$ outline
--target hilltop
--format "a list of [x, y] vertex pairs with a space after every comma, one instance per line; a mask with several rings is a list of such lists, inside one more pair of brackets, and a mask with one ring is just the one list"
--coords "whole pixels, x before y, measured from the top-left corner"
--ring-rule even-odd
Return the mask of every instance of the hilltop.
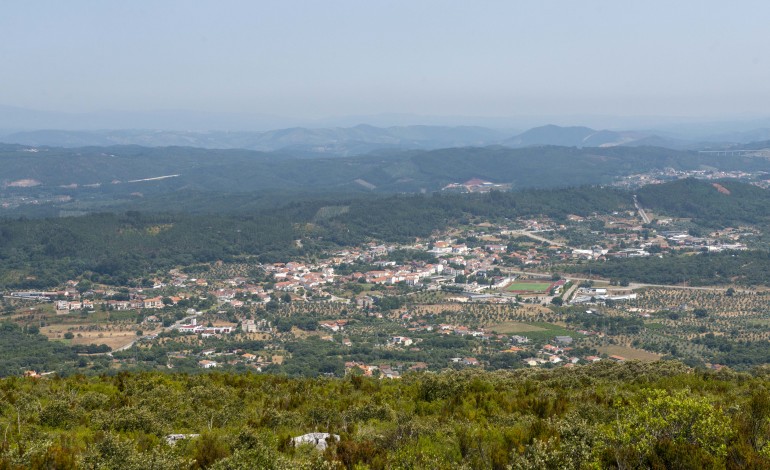
[[[98, 468], [265, 468], [276, 469], [303, 468], [431, 468], [766, 468], [770, 398], [765, 370], [749, 374], [695, 372], [673, 361], [647, 365], [632, 363], [621, 365], [603, 364], [550, 371], [413, 373], [396, 382], [355, 376], [339, 379], [301, 379], [249, 374], [164, 375], [156, 373], [124, 373], [91, 378], [41, 379], [4, 379], [0, 381], [8, 404], [0, 415], [0, 422], [8, 431], [0, 455], [0, 465], [29, 468], [90, 466]], [[327, 433], [314, 440], [313, 432]], [[302, 446], [302, 435], [311, 442]]]
[[363, 155], [378, 150], [429, 150], [458, 147], [478, 147], [494, 145], [516, 148], [536, 146], [601, 147], [626, 146], [653, 146], [683, 150], [693, 150], [728, 147], [767, 139], [770, 131], [766, 128], [730, 133], [705, 133], [696, 137], [675, 132], [643, 129], [596, 129], [583, 126], [562, 126], [550, 124], [531, 128], [522, 132], [508, 128], [495, 128], [467, 125], [403, 125], [382, 127], [366, 124], [347, 127], [298, 126], [259, 131], [233, 130], [173, 130], [165, 128], [76, 129], [60, 128], [39, 128], [0, 132], [0, 141], [25, 145], [74, 148], [92, 146], [136, 145], [151, 147], [181, 146], [214, 149], [243, 149], [270, 152], [279, 151], [309, 158], [319, 157]]

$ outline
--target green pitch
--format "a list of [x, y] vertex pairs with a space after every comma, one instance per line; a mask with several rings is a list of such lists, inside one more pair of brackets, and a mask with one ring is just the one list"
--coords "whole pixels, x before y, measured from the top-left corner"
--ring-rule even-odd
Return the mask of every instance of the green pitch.
[[517, 292], [545, 292], [552, 284], [548, 282], [515, 282], [505, 287], [506, 291]]

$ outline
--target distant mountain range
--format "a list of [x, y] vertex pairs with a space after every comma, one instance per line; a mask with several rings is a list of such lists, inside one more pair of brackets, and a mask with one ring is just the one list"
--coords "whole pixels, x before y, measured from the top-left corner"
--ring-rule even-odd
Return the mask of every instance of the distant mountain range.
[[4, 142], [38, 146], [82, 147], [87, 146], [136, 145], [152, 147], [181, 146], [214, 149], [244, 149], [264, 151], [289, 151], [299, 156], [345, 156], [365, 154], [375, 150], [390, 149], [430, 149], [456, 147], [483, 146], [497, 144], [507, 137], [508, 133], [487, 128], [477, 127], [411, 126], [382, 128], [364, 125], [349, 128], [305, 128], [299, 127], [260, 132], [235, 132], [213, 131], [209, 132], [138, 130], [75, 131], [55, 130], [26, 131], [13, 133], [0, 137]]
[[0, 133], [0, 141], [33, 146], [73, 147], [127, 145], [138, 145], [150, 147], [180, 146], [213, 149], [245, 149], [269, 152], [278, 151], [290, 153], [298, 157], [339, 156], [355, 156], [383, 150], [432, 150], [446, 148], [496, 146], [519, 148], [548, 145], [576, 147], [654, 146], [682, 150], [721, 149], [758, 140], [770, 140], [770, 128], [716, 135], [709, 139], [691, 140], [656, 134], [651, 131], [626, 131], [598, 130], [586, 127], [565, 127], [550, 125], [533, 128], [521, 133], [473, 126], [427, 126], [423, 125], [382, 127], [360, 125], [352, 127], [314, 128], [294, 127], [262, 132], [244, 131], [230, 132], [224, 131], [122, 130], [41, 130]]
[[632, 145], [646, 139], [654, 138], [662, 139], [646, 133], [631, 131], [622, 132], [605, 130], [597, 130], [586, 127], [563, 127], [552, 125], [546, 125], [529, 130], [502, 142], [503, 145], [514, 147], [524, 147], [536, 145], [551, 145], [585, 147], [605, 147], [627, 145]]
[[[453, 147], [500, 145], [517, 148], [535, 145], [558, 145], [582, 147], [625, 146], [657, 146], [678, 149], [720, 148], [770, 139], [770, 118], [739, 117], [719, 121], [693, 117], [584, 115], [562, 116], [436, 116], [399, 113], [341, 116], [311, 119], [271, 115], [255, 111], [221, 112], [169, 109], [135, 111], [107, 110], [80, 112], [47, 111], [0, 105], [0, 142], [68, 147], [117, 145], [172, 146], [189, 146], [207, 148], [241, 148], [265, 151], [286, 150], [301, 155], [359, 155], [379, 149], [435, 149]], [[541, 123], [552, 124], [533, 128]]]

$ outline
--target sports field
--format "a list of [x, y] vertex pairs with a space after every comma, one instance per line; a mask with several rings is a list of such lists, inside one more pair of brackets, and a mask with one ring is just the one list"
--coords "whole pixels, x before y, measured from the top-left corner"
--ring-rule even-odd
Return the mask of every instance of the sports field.
[[552, 284], [551, 282], [525, 281], [519, 282], [514, 282], [506, 286], [505, 290], [509, 292], [526, 293], [545, 293], [549, 289]]

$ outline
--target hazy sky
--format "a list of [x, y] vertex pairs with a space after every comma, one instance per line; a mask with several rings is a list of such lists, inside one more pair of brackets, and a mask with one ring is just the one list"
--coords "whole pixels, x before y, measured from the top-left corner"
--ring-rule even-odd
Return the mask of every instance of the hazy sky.
[[62, 111], [185, 109], [204, 111], [261, 113], [308, 118], [355, 114], [398, 113], [481, 116], [591, 114], [702, 116], [770, 114], [770, 1], [617, 1], [540, 0], [524, 1], [316, 0], [238, 1], [37, 1], [4, 2], [0, 14], [0, 105]]

